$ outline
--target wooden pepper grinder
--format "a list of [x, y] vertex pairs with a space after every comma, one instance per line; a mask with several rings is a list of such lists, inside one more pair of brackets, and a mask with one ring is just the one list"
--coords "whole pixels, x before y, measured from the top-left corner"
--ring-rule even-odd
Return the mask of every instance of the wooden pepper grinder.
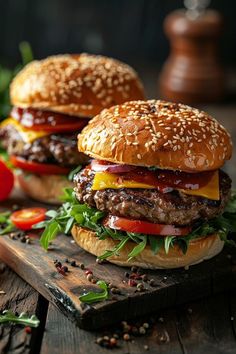
[[198, 103], [213, 102], [222, 99], [224, 92], [224, 76], [223, 69], [219, 63], [218, 50], [218, 42], [223, 29], [223, 21], [220, 13], [214, 10], [205, 10], [206, 0], [185, 0], [185, 6], [189, 6], [188, 10], [181, 10], [175, 11], [168, 15], [164, 22], [164, 28], [166, 35], [170, 38], [171, 50], [170, 54], [163, 68], [160, 77], [160, 93], [163, 98], [171, 101], [187, 103]]

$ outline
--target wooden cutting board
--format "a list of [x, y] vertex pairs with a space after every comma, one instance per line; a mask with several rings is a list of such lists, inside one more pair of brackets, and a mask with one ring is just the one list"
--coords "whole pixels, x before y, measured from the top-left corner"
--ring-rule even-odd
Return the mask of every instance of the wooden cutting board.
[[[125, 275], [126, 270], [130, 273], [129, 269], [106, 263], [97, 265], [95, 257], [87, 253], [74, 244], [71, 237], [61, 235], [54, 242], [50, 250], [46, 252], [40, 247], [38, 239], [34, 239], [32, 244], [26, 244], [6, 236], [0, 237], [0, 258], [41, 294], [55, 305], [68, 317], [74, 321], [82, 328], [93, 330], [119, 321], [133, 318], [199, 298], [212, 295], [214, 293], [220, 292], [236, 286], [236, 249], [226, 247], [222, 253], [213, 259], [192, 267], [187, 270], [183, 269], [171, 270], [145, 271], [149, 279], [154, 279], [156, 287], [150, 286], [146, 281], [144, 283], [146, 290], [142, 292], [137, 292], [137, 288], [128, 285], [128, 279]], [[84, 264], [86, 269], [91, 269], [95, 277], [117, 286], [121, 293], [112, 298], [112, 294], [108, 300], [90, 305], [81, 304], [78, 297], [87, 291], [98, 290], [98, 287], [87, 280], [85, 270], [66, 264], [70, 272], [65, 276], [58, 273], [54, 264], [55, 258], [65, 264], [65, 258]], [[36, 204], [26, 200], [17, 194], [10, 202], [27, 206]]]

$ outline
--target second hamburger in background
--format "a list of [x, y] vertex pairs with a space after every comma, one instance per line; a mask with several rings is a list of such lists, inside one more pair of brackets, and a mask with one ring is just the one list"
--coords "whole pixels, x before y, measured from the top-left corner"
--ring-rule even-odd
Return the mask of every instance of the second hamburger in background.
[[88, 157], [77, 151], [77, 134], [88, 122], [88, 120], [97, 114], [104, 108], [135, 99], [143, 99], [144, 95], [142, 84], [135, 71], [127, 65], [115, 59], [86, 54], [78, 55], [61, 55], [49, 57], [40, 61], [34, 61], [29, 64], [16, 76], [11, 85], [10, 94], [11, 102], [14, 106], [9, 118], [1, 124], [0, 129], [1, 144], [7, 151], [14, 166], [19, 168], [18, 181], [22, 188], [28, 195], [37, 200], [49, 203], [59, 203], [63, 188], [71, 185], [67, 178], [68, 173], [79, 165], [88, 163]]

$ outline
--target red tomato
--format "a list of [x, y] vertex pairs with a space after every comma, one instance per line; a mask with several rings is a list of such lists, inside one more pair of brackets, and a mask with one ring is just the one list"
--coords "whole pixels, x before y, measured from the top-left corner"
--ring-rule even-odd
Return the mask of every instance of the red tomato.
[[186, 235], [190, 233], [191, 229], [190, 227], [176, 227], [173, 225], [157, 224], [139, 220], [135, 220], [126, 218], [109, 215], [103, 222], [104, 226], [114, 229], [130, 232], [137, 233], [141, 233], [153, 235], [168, 236], [168, 235], [179, 236]]
[[22, 230], [28, 230], [32, 229], [32, 226], [40, 222], [45, 220], [47, 209], [43, 208], [39, 208], [35, 207], [36, 208], [28, 208], [16, 211], [11, 214], [10, 218], [13, 224], [18, 228]]
[[14, 107], [11, 112], [11, 116], [16, 120], [20, 122], [24, 127], [29, 128], [33, 130], [43, 130], [47, 131], [56, 132], [72, 131], [81, 130], [88, 123], [88, 119], [75, 117], [62, 114], [54, 112], [45, 111], [28, 108], [24, 109], [22, 108]]
[[7, 199], [13, 188], [14, 184], [14, 176], [12, 172], [5, 164], [5, 163], [0, 160], [0, 201]]
[[13, 155], [10, 158], [11, 163], [16, 167], [20, 168], [24, 170], [32, 172], [38, 174], [47, 174], [45, 175], [58, 174], [65, 175], [69, 173], [70, 169], [68, 168], [55, 165], [51, 164], [44, 164], [31, 161], [27, 161], [26, 159]]

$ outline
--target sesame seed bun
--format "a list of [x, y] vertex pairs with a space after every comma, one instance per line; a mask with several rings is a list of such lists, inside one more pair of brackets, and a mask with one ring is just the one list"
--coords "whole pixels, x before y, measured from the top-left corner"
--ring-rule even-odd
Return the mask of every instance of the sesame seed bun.
[[10, 89], [10, 97], [13, 105], [23, 108], [31, 107], [31, 108], [48, 110], [80, 117], [92, 117], [100, 112], [102, 109], [131, 100], [144, 98], [143, 87], [136, 72], [129, 66], [117, 60], [107, 57], [85, 54], [80, 54], [76, 55], [64, 55], [52, 56], [40, 61], [34, 61], [28, 64], [13, 80]]
[[62, 203], [62, 200], [60, 198], [63, 194], [63, 188], [73, 188], [73, 183], [68, 180], [67, 176], [59, 175], [39, 175], [23, 171], [24, 170], [19, 170], [17, 176], [17, 181], [22, 190], [30, 197], [35, 200], [49, 204], [57, 205]]
[[[211, 235], [206, 237], [198, 238], [190, 242], [188, 249], [186, 254], [183, 254], [181, 250], [176, 246], [169, 250], [167, 255], [163, 249], [158, 250], [160, 251], [155, 256], [148, 245], [139, 255], [128, 262], [128, 255], [135, 245], [134, 242], [128, 242], [123, 249], [119, 250], [119, 255], [114, 255], [106, 260], [110, 262], [122, 266], [128, 266], [126, 267], [137, 266], [142, 268], [155, 269], [170, 269], [188, 266], [196, 264], [211, 258], [220, 253], [224, 246], [224, 242], [220, 240], [219, 235]], [[101, 256], [106, 250], [110, 250], [114, 248], [118, 241], [116, 241], [111, 238], [107, 238], [104, 240], [100, 240], [93, 231], [75, 225], [72, 229], [72, 235], [78, 245], [85, 250], [97, 256]]]
[[205, 112], [182, 104], [172, 103], [159, 100], [150, 100], [146, 101], [137, 101], [129, 102], [106, 109], [91, 120], [78, 137], [78, 150], [92, 157], [97, 159], [110, 161], [116, 163], [143, 166], [155, 166], [164, 169], [180, 170], [188, 172], [198, 172], [217, 169], [221, 167], [226, 160], [230, 159], [232, 152], [232, 144], [230, 136], [226, 129], [213, 118]]

